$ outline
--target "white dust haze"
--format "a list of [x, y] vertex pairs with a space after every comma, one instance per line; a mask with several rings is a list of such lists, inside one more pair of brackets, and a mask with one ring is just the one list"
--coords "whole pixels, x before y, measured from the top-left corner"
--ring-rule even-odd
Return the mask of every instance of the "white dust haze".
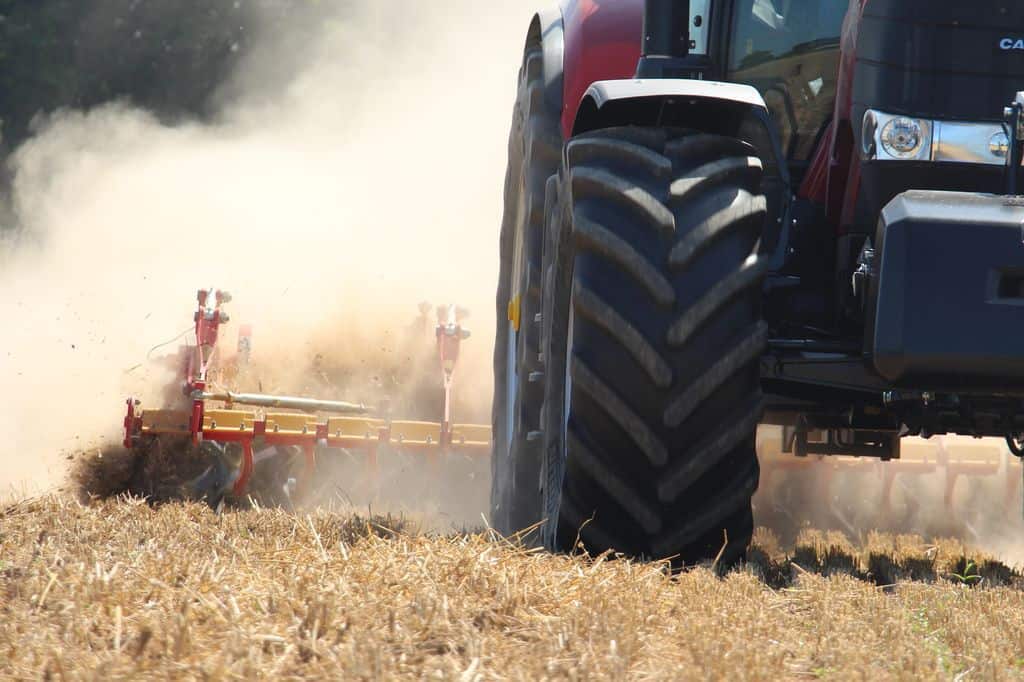
[[118, 436], [127, 391], [151, 397], [163, 386], [144, 387], [146, 372], [125, 372], [143, 361], [149, 349], [189, 327], [196, 288], [217, 287], [233, 292], [232, 320], [254, 324], [257, 353], [288, 368], [306, 362], [311, 337], [343, 349], [386, 345], [379, 338], [415, 318], [419, 301], [459, 303], [473, 311], [460, 386], [478, 397], [480, 414], [488, 410], [497, 249], [509, 121], [532, 2], [364, 2], [340, 7], [337, 17], [314, 26], [262, 25], [257, 49], [219, 96], [220, 112], [214, 123], [164, 126], [148, 113], [115, 103], [90, 111], [58, 111], [14, 154], [12, 213], [18, 229], [0, 243], [0, 490], [25, 493], [48, 489], [65, 476], [63, 454]]

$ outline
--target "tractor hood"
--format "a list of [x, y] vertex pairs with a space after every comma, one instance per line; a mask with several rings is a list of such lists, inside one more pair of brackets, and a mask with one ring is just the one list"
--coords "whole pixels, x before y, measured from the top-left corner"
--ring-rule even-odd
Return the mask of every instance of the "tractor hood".
[[1024, 89], [1024, 3], [1005, 0], [867, 0], [861, 21], [857, 46], [857, 63], [854, 87], [854, 116], [871, 109], [936, 119], [968, 121], [999, 121], [1003, 109], [1017, 91]]

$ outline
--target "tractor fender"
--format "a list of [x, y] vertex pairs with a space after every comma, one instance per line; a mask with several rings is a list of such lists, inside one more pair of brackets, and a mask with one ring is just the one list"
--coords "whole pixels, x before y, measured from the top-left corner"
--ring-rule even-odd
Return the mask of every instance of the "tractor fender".
[[573, 136], [601, 128], [628, 125], [675, 125], [708, 132], [724, 133], [723, 126], [738, 125], [749, 115], [768, 114], [767, 107], [761, 95], [755, 88], [743, 84], [687, 79], [630, 79], [598, 81], [592, 84], [585, 93], [578, 107], [572, 130]]
[[645, 126], [686, 128], [700, 132], [740, 138], [753, 145], [765, 166], [771, 228], [766, 236], [766, 247], [775, 253], [772, 266], [779, 266], [781, 254], [788, 242], [788, 215], [791, 198], [791, 187], [788, 166], [776, 125], [771, 118], [763, 98], [755, 88], [744, 84], [688, 79], [621, 79], [594, 82], [588, 89], [579, 104], [572, 129], [573, 136], [599, 129], [622, 126]]
[[564, 105], [561, 118], [562, 135], [566, 139], [571, 138], [573, 125], [581, 99], [592, 84], [599, 81], [632, 78], [636, 71], [641, 52], [643, 19], [645, 0], [564, 0], [561, 5], [564, 28]]
[[561, 112], [563, 108], [564, 24], [561, 10], [556, 8], [535, 14], [531, 22], [526, 41], [525, 49], [526, 53], [539, 46], [543, 54], [544, 78], [545, 82], [544, 93], [545, 101], [550, 111]]

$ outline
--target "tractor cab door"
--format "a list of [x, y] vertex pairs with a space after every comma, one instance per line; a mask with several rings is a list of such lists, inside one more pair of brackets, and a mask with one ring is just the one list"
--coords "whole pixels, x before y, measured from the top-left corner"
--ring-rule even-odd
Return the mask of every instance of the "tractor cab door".
[[833, 115], [837, 86], [841, 29], [850, 0], [738, 0], [734, 5], [727, 64], [727, 80], [751, 85], [760, 91], [778, 127], [781, 141], [795, 179], [799, 181]]

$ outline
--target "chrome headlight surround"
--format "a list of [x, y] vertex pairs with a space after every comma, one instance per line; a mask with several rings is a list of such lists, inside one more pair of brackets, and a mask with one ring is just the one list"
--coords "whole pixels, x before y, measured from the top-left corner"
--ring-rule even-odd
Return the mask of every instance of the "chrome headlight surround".
[[1001, 124], [990, 122], [978, 122], [939, 121], [882, 112], [869, 109], [865, 114], [862, 126], [861, 158], [866, 161], [927, 161], [953, 163], [964, 163], [1005, 166], [1008, 149], [1008, 138]]
[[862, 140], [862, 157], [868, 160], [897, 161], [932, 161], [933, 131], [933, 122], [929, 120], [901, 115], [889, 114], [869, 109], [864, 116]]

